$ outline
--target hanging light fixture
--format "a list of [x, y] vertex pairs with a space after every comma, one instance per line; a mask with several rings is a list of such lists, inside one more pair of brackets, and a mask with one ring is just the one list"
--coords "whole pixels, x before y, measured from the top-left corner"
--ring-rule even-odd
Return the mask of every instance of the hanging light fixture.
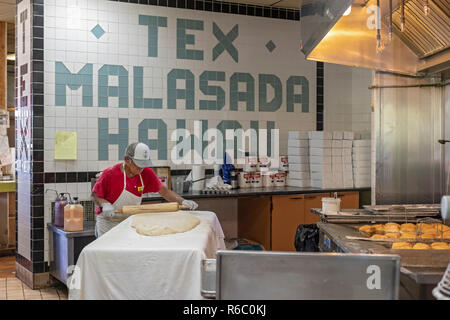
[[427, 17], [430, 11], [430, 9], [429, 0], [424, 0], [423, 3], [423, 4], [424, 13]]
[[401, 32], [404, 32], [405, 26], [405, 18], [404, 5], [404, 3], [405, 5], [404, 0], [402, 0], [401, 7], [401, 22], [400, 26]]

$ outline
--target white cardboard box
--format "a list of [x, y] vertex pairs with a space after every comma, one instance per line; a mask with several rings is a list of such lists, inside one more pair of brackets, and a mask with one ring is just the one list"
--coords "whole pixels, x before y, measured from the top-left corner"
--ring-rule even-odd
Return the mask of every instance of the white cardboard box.
[[309, 156], [310, 162], [310, 164], [331, 164], [332, 162], [331, 157], [327, 156]]
[[371, 161], [369, 160], [353, 160], [352, 162], [353, 168], [369, 167], [370, 169], [371, 165]]
[[332, 171], [335, 172], [341, 172], [342, 174], [343, 170], [343, 164], [341, 163], [332, 163]]
[[311, 180], [331, 180], [333, 177], [332, 173], [330, 172], [312, 172], [310, 176]]
[[332, 138], [332, 134], [331, 132], [323, 131], [308, 131], [309, 140], [310, 139], [327, 140], [331, 140]]
[[288, 159], [291, 156], [306, 156], [310, 153], [309, 152], [308, 148], [302, 148], [292, 147], [288, 147]]
[[342, 156], [342, 163], [345, 164], [352, 164], [353, 158], [352, 156]]
[[332, 138], [334, 140], [342, 140], [343, 138], [343, 132], [341, 131], [333, 131], [332, 134], [333, 135]]
[[318, 188], [333, 188], [333, 181], [331, 180], [311, 180], [311, 187]]
[[354, 140], [353, 142], [353, 146], [356, 147], [370, 147], [371, 145], [371, 140]]
[[342, 155], [345, 156], [351, 156], [352, 154], [352, 149], [350, 148], [342, 148]]
[[347, 164], [343, 163], [343, 171], [346, 172], [350, 171], [351, 173], [353, 170], [353, 165], [351, 164]]
[[307, 156], [289, 156], [288, 159], [288, 163], [297, 164], [308, 164], [309, 162], [309, 157]]
[[313, 139], [309, 140], [309, 147], [312, 148], [331, 148], [332, 146], [332, 140], [322, 140]]
[[332, 149], [330, 148], [310, 148], [309, 150], [309, 154], [313, 156], [331, 156], [332, 154]]
[[343, 157], [341, 156], [334, 156], [330, 157], [332, 158], [332, 164], [340, 164], [344, 163], [342, 161]]
[[332, 149], [331, 155], [334, 156], [342, 156], [342, 150], [344, 149], [340, 148], [332, 148], [331, 151]]
[[307, 140], [309, 139], [308, 132], [309, 131], [289, 131], [288, 134], [288, 140]]
[[354, 140], [354, 132], [344, 131], [343, 134], [343, 139], [346, 140]]
[[370, 154], [371, 152], [371, 151], [370, 147], [353, 147], [352, 150], [352, 154]]
[[289, 178], [291, 179], [306, 180], [310, 179], [310, 172], [304, 172], [290, 171], [288, 175]]
[[345, 148], [352, 148], [353, 144], [351, 140], [343, 140], [342, 143], [342, 147]]
[[332, 148], [342, 148], [343, 144], [342, 145], [342, 140], [332, 140]]
[[310, 171], [311, 173], [316, 172], [332, 172], [332, 168], [331, 164], [310, 164]]
[[309, 146], [309, 140], [295, 140], [292, 139], [288, 140], [288, 147], [297, 147], [308, 148]]
[[301, 187], [311, 187], [311, 180], [303, 180], [288, 178], [286, 182], [288, 186]]
[[362, 153], [364, 154], [353, 154], [353, 160], [357, 161], [362, 160], [369, 160], [370, 162], [371, 156], [370, 152], [369, 154]]
[[358, 175], [370, 175], [371, 171], [371, 167], [359, 167], [357, 168], [353, 168], [353, 174]]
[[370, 174], [355, 174], [354, 172], [353, 176], [353, 180], [356, 181], [356, 180], [361, 181], [368, 181], [366, 180], [370, 181], [371, 180], [370, 176], [371, 178]]
[[289, 163], [289, 171], [294, 171], [303, 172], [311, 170], [309, 164], [297, 164]]

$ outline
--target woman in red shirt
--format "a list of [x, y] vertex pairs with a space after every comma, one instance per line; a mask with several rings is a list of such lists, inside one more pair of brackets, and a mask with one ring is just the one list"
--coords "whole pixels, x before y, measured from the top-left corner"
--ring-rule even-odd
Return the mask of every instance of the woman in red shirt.
[[143, 143], [132, 143], [127, 147], [124, 159], [124, 163], [117, 164], [104, 170], [97, 181], [92, 191], [92, 198], [98, 207], [96, 209], [96, 225], [95, 232], [97, 237], [99, 237], [124, 220], [126, 216], [116, 213], [115, 210], [121, 210], [123, 206], [130, 205], [140, 205], [143, 193], [157, 192], [165, 199], [170, 202], [176, 202], [188, 206], [191, 210], [195, 210], [199, 206], [193, 201], [184, 199], [180, 196], [163, 185], [151, 168], [150, 151], [147, 145]]

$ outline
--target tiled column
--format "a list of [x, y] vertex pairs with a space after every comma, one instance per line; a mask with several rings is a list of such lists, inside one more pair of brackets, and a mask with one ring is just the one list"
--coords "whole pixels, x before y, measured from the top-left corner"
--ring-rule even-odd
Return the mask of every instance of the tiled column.
[[43, 69], [44, 52], [43, 47], [43, 0], [17, 0], [16, 13], [16, 132], [17, 186], [17, 252], [16, 275], [30, 287], [35, 288], [47, 285], [49, 281], [48, 270], [48, 265], [44, 260], [44, 198], [43, 163], [44, 159], [43, 142], [44, 128], [43, 83], [44, 82]]

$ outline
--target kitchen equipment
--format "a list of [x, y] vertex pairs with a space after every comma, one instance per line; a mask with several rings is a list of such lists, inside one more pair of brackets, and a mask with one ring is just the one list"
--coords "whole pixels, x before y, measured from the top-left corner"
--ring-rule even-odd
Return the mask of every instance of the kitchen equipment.
[[69, 203], [68, 199], [64, 196], [67, 194], [68, 195], [70, 200], [70, 194], [68, 193], [58, 193], [56, 190], [52, 189], [47, 189], [46, 192], [47, 194], [47, 191], [54, 191], [56, 194], [56, 196], [54, 204], [54, 225], [58, 227], [64, 227], [64, 210], [65, 206]]
[[159, 212], [172, 212], [177, 211], [183, 209], [189, 209], [189, 206], [181, 205], [176, 202], [169, 202], [167, 203], [149, 204], [130, 206], [123, 206], [121, 210], [116, 210], [115, 212], [129, 215], [142, 213]]
[[72, 231], [70, 232], [79, 231], [83, 231], [83, 207], [78, 201], [78, 197], [74, 197], [72, 201], [64, 207], [64, 231]]
[[194, 165], [191, 172], [192, 188], [190, 189], [194, 190], [199, 191], [204, 189], [205, 185], [206, 174], [205, 173], [205, 166], [199, 165]]
[[441, 200], [441, 215], [444, 224], [449, 225], [450, 223], [450, 196], [443, 196]]
[[337, 198], [337, 194], [335, 192], [334, 197], [335, 198], [322, 198], [322, 210], [325, 214], [330, 213], [338, 213], [340, 210], [340, 205], [341, 199]]
[[216, 259], [203, 259], [201, 266], [201, 293], [203, 297], [210, 298], [214, 298], [216, 291], [215, 285], [216, 279]]
[[432, 293], [435, 298], [439, 300], [450, 300], [450, 263], [447, 267], [446, 271], [442, 279], [438, 284], [433, 290]]

